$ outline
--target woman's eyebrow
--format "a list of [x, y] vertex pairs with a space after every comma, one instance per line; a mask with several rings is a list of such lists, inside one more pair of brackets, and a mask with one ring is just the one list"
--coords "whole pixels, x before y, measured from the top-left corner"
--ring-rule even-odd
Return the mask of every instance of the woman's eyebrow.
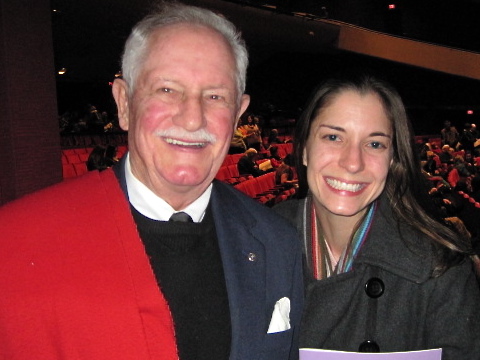
[[345, 132], [345, 129], [341, 127], [332, 125], [324, 124], [320, 124], [319, 127], [325, 127], [330, 129], [339, 131], [344, 132]]
[[[346, 132], [346, 130], [344, 128], [337, 126], [325, 124], [320, 124], [319, 127], [325, 127], [334, 130], [342, 132]], [[376, 136], [386, 137], [390, 139], [393, 137], [391, 135], [380, 131], [376, 132], [373, 132], [368, 135], [373, 137]]]
[[379, 136], [386, 137], [390, 139], [391, 139], [392, 136], [383, 132], [374, 132], [369, 135], [371, 136]]

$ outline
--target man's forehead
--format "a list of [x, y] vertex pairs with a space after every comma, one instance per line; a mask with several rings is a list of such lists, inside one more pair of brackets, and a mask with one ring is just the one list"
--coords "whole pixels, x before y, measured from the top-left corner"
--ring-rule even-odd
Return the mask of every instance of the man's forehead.
[[153, 31], [148, 40], [148, 47], [145, 54], [146, 61], [153, 52], [155, 57], [170, 54], [178, 55], [178, 52], [192, 51], [192, 56], [194, 56], [203, 50], [207, 48], [209, 53], [217, 54], [217, 58], [222, 61], [222, 66], [228, 63], [235, 69], [236, 65], [235, 55], [231, 46], [225, 37], [220, 33], [214, 29], [203, 25], [181, 23], [163, 26]]
[[201, 24], [187, 23], [177, 23], [173, 24], [169, 24], [163, 25], [154, 30], [151, 34], [149, 40], [151, 42], [163, 41], [167, 41], [173, 38], [177, 38], [184, 37], [188, 38], [191, 37], [210, 37], [212, 41], [218, 41], [223, 43], [228, 46], [228, 44], [225, 38], [221, 33], [214, 29], [206, 25]]
[[[184, 61], [186, 52], [190, 50], [195, 51], [191, 54], [191, 58], [199, 56], [196, 66], [203, 70], [213, 67], [217, 69], [214, 73], [221, 81], [213, 81], [211, 86], [215, 88], [230, 88], [230, 81], [236, 82], [236, 63], [234, 54], [229, 44], [222, 34], [215, 30], [203, 25], [178, 23], [164, 26], [155, 30], [150, 36], [148, 46], [141, 71], [150, 81], [163, 78], [163, 80], [175, 82], [178, 80], [174, 74], [183, 72], [182, 63], [191, 68], [192, 62], [188, 60]], [[201, 56], [200, 54], [204, 48], [208, 48], [208, 54], [218, 54], [213, 56]], [[229, 79], [227, 83], [220, 75], [226, 72]], [[202, 43], [202, 37], [206, 37], [209, 39]], [[168, 68], [168, 73], [163, 72]]]

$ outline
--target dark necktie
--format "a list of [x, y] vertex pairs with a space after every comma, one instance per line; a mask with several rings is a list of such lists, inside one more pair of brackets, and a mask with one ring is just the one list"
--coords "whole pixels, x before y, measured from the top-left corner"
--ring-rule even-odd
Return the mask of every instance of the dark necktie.
[[184, 212], [176, 212], [178, 213], [174, 213], [170, 218], [169, 221], [182, 222], [193, 222], [192, 218], [186, 213]]

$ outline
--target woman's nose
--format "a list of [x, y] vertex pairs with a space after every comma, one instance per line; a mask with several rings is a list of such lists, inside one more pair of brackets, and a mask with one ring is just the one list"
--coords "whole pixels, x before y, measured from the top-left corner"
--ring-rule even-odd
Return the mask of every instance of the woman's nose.
[[338, 163], [349, 172], [356, 173], [363, 170], [365, 165], [364, 159], [364, 155], [360, 147], [351, 145], [352, 146], [347, 146], [342, 150], [341, 157]]

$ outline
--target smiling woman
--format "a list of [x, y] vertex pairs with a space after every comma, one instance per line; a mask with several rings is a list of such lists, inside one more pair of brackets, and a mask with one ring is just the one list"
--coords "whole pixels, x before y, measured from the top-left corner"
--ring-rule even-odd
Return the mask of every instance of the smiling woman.
[[300, 347], [367, 352], [409, 351], [443, 347], [443, 359], [480, 358], [480, 346], [475, 336], [480, 330], [479, 292], [468, 255], [470, 249], [466, 239], [462, 239], [442, 222], [430, 208], [413, 144], [413, 134], [400, 96], [389, 84], [368, 74], [354, 73], [327, 80], [313, 94], [297, 125], [295, 137], [295, 152], [302, 199], [281, 203], [273, 209], [297, 226], [304, 247], [306, 275], [306, 303], [300, 337]]
[[[355, 91], [344, 91], [336, 97], [329, 106], [320, 110], [313, 121], [303, 154], [303, 163], [307, 168], [307, 177], [310, 188], [317, 207], [327, 210], [324, 216], [348, 216], [348, 220], [343, 218], [342, 222], [348, 221], [352, 227], [362, 218], [370, 204], [380, 195], [384, 188], [392, 156], [391, 142], [392, 136], [392, 127], [386, 115], [379, 97], [371, 93], [362, 94]], [[335, 248], [335, 252], [342, 252], [349, 240], [349, 236], [344, 239], [344, 244], [329, 244]], [[341, 240], [336, 237], [331, 236], [332, 242]]]

